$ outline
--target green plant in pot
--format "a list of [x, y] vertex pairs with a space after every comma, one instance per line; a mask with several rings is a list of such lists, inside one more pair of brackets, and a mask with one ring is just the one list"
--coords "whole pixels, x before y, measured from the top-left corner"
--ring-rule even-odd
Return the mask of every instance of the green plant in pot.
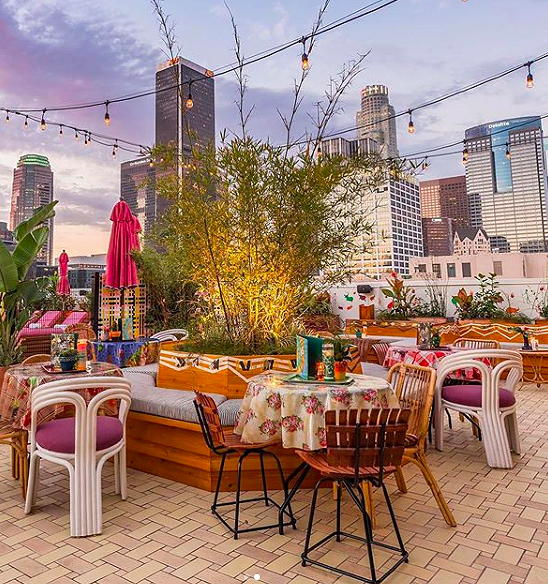
[[33, 308], [43, 297], [47, 279], [41, 278], [32, 280], [26, 279], [28, 271], [47, 240], [49, 233], [48, 223], [54, 216], [54, 208], [58, 201], [54, 201], [37, 209], [31, 218], [19, 224], [14, 231], [14, 236], [16, 244], [13, 250], [9, 250], [5, 244], [0, 241], [0, 381], [3, 376], [3, 372], [6, 367], [19, 362], [22, 356], [22, 349], [20, 345], [19, 333], [31, 316]]
[[77, 350], [73, 348], [69, 348], [64, 350], [60, 352], [59, 357], [59, 361], [62, 371], [70, 371], [74, 370], [75, 365], [78, 360], [79, 354]]
[[335, 381], [342, 381], [346, 378], [348, 366], [348, 362], [351, 360], [350, 351], [350, 343], [342, 339], [335, 338], [332, 342], [334, 349], [334, 373]]

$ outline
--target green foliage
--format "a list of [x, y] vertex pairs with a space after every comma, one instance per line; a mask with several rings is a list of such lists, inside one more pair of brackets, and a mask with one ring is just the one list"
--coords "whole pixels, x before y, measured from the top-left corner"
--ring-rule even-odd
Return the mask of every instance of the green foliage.
[[198, 288], [199, 308], [197, 323], [204, 339], [219, 338], [254, 353], [266, 346], [279, 347], [287, 345], [295, 330], [302, 306], [308, 301], [311, 289], [321, 290], [347, 279], [347, 259], [363, 247], [354, 235], [368, 233], [370, 226], [365, 213], [355, 213], [364, 190], [378, 185], [385, 176], [382, 162], [374, 158], [313, 157], [304, 153], [292, 155], [267, 143], [247, 137], [233, 139], [216, 150], [212, 148], [193, 152], [193, 159], [186, 161], [182, 178], [169, 171], [173, 166], [175, 153], [169, 148], [159, 148], [154, 158], [163, 160], [164, 177], [158, 181], [159, 194], [172, 202], [164, 223], [160, 245], [169, 254], [181, 258]]
[[71, 360], [75, 360], [78, 358], [79, 354], [77, 350], [73, 348], [69, 348], [62, 350], [59, 354], [60, 361], [61, 360], [69, 361]]
[[54, 216], [54, 208], [58, 201], [54, 201], [37, 209], [30, 219], [21, 223], [14, 231], [16, 243], [15, 249], [10, 252], [4, 244], [0, 241], [0, 366], [7, 366], [17, 362], [20, 358], [21, 354], [18, 338], [18, 334], [30, 317], [33, 306], [44, 298], [45, 279], [25, 280], [28, 270], [46, 241], [48, 233], [48, 227], [44, 224]]
[[350, 347], [351, 343], [347, 340], [340, 338], [336, 337], [328, 340], [333, 343], [334, 351], [334, 361], [351, 361], [350, 352]]
[[140, 252], [133, 253], [138, 268], [141, 281], [146, 284], [148, 301], [147, 315], [147, 325], [152, 331], [157, 332], [165, 329], [186, 327], [196, 303], [195, 299], [196, 285], [189, 279], [189, 270], [182, 256], [173, 251], [163, 253], [151, 247], [146, 247]]
[[390, 299], [387, 310], [380, 311], [379, 317], [383, 320], [405, 320], [419, 315], [420, 311], [420, 304], [413, 289], [406, 285], [398, 273], [392, 272], [390, 276], [386, 278], [390, 288], [381, 289], [384, 296]]
[[76, 301], [71, 295], [61, 295], [57, 293], [58, 274], [54, 274], [54, 275], [41, 278], [41, 282], [40, 286], [42, 290], [42, 296], [39, 301], [34, 303], [34, 309], [47, 310], [74, 310], [76, 306]]

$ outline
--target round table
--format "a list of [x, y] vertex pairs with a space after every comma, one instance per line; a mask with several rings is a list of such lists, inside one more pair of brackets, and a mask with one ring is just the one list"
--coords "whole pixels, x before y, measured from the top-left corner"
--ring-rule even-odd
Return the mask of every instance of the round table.
[[[94, 376], [123, 376], [119, 368], [108, 363], [97, 362], [91, 364], [91, 372], [83, 371], [76, 371], [69, 373], [60, 374], [46, 372], [43, 368], [43, 364], [15, 365], [6, 370], [2, 387], [0, 389], [0, 420], [7, 422], [14, 428], [26, 429], [30, 424], [30, 397], [33, 389], [39, 385], [52, 381], [64, 380], [71, 377]], [[68, 407], [72, 412], [72, 406], [60, 404], [55, 406], [42, 408], [39, 413], [37, 419], [39, 424], [62, 416]], [[105, 402], [101, 414], [106, 415], [116, 415], [118, 411], [118, 402]], [[93, 390], [83, 390], [79, 392], [87, 402], [101, 390], [95, 389]]]
[[336, 409], [399, 408], [399, 401], [387, 381], [380, 378], [364, 375], [350, 375], [354, 382], [349, 385], [340, 385], [301, 383], [284, 381], [284, 376], [271, 373], [256, 376], [250, 379], [240, 410], [237, 424], [234, 430], [235, 434], [240, 434], [243, 442], [258, 443], [270, 440], [279, 435], [284, 448], [296, 448], [304, 450], [317, 450], [326, 447], [324, 411]]
[[[457, 352], [471, 350], [464, 347], [451, 347], [432, 349], [422, 349], [417, 346], [391, 345], [388, 349], [383, 365], [388, 369], [394, 365], [400, 363], [415, 365], [437, 369], [440, 360], [448, 356]], [[449, 375], [450, 378], [463, 379], [479, 379], [479, 371], [473, 368], [466, 368], [454, 372]], [[489, 364], [488, 358], [485, 364]]]
[[152, 339], [142, 339], [138, 340], [118, 341], [90, 341], [88, 345], [90, 349], [90, 360], [111, 363], [119, 367], [127, 367], [136, 366], [154, 363], [158, 362], [160, 345], [159, 341]]

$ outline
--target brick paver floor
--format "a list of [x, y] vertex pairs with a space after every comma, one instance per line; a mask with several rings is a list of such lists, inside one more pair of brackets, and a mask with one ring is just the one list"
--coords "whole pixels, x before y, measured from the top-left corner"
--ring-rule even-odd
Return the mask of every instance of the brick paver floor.
[[[280, 537], [276, 532], [245, 534], [235, 542], [209, 512], [211, 494], [129, 469], [129, 499], [123, 503], [114, 494], [110, 468], [104, 472], [104, 533], [92, 538], [69, 538], [68, 533], [68, 480], [61, 468], [44, 463], [36, 510], [25, 517], [18, 486], [10, 477], [8, 449], [1, 447], [0, 456], [0, 583], [46, 584], [51, 583], [156, 584], [225, 584], [254, 581], [254, 574], [267, 584], [344, 584], [354, 581], [313, 567], [301, 568], [300, 559], [310, 490], [299, 493], [293, 506], [299, 518], [298, 529]], [[488, 469], [480, 445], [467, 427], [455, 420], [454, 431], [447, 431], [446, 452], [429, 451], [429, 460], [459, 524], [455, 529], [445, 525], [423, 480], [411, 466], [404, 468], [410, 492], [398, 495], [393, 482], [389, 481], [398, 519], [411, 559], [386, 581], [391, 584], [548, 584], [548, 387], [525, 386], [518, 394], [523, 455], [512, 470]], [[368, 567], [365, 552], [349, 541], [331, 545], [326, 560], [358, 571]], [[327, 489], [318, 505], [316, 534], [328, 533], [335, 506]], [[381, 499], [376, 494], [377, 536], [391, 538], [388, 517]], [[346, 529], [360, 532], [361, 524], [353, 507], [345, 500], [344, 519]], [[270, 513], [259, 506], [243, 517], [250, 523], [263, 519]], [[380, 552], [377, 559], [381, 564], [389, 555]]]

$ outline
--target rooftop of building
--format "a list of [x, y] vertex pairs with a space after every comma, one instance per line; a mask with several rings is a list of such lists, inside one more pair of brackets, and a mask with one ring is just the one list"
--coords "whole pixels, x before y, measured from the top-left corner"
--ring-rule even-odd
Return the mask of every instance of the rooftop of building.
[[463, 226], [455, 228], [455, 234], [461, 241], [467, 238], [471, 240], [475, 239], [478, 233], [482, 233], [486, 239], [488, 238], [487, 234], [483, 228], [479, 227], [472, 227]]
[[27, 154], [20, 157], [17, 166], [19, 167], [25, 165], [35, 165], [50, 168], [50, 164], [49, 159], [45, 156], [38, 154]]

